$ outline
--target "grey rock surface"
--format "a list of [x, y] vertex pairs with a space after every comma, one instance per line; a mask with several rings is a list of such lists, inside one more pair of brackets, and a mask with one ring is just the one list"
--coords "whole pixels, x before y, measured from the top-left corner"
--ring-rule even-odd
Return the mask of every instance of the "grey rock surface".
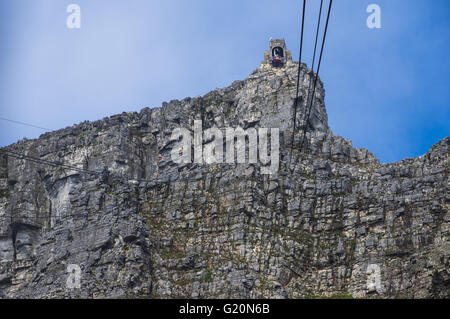
[[[146, 108], [137, 113], [124, 113], [93, 122], [86, 122], [43, 135], [37, 140], [23, 140], [1, 150], [25, 155], [41, 160], [75, 166], [91, 173], [19, 158], [0, 153], [0, 298], [172, 298], [176, 297], [209, 298], [296, 298], [323, 296], [449, 298], [449, 138], [439, 141], [425, 155], [390, 164], [381, 164], [368, 150], [354, 148], [350, 141], [334, 135], [329, 128], [324, 101], [325, 91], [319, 79], [309, 122], [305, 120], [307, 93], [313, 73], [302, 64], [300, 99], [295, 133], [293, 115], [298, 63], [289, 60], [283, 68], [273, 68], [265, 62], [246, 79], [199, 97], [171, 101], [158, 108]], [[193, 120], [202, 120], [204, 130], [213, 127], [280, 128], [280, 168], [276, 175], [261, 175], [261, 164], [174, 164], [170, 155], [174, 144], [169, 137], [175, 128], [182, 127], [192, 130]], [[80, 266], [80, 288], [70, 288], [68, 265]], [[306, 141], [301, 149], [302, 130], [306, 127]]]

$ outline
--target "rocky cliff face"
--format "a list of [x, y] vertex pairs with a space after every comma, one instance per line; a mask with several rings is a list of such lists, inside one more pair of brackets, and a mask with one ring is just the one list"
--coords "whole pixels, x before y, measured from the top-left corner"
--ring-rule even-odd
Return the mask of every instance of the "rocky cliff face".
[[[356, 297], [449, 297], [449, 138], [439, 141], [426, 155], [390, 164], [380, 164], [368, 150], [353, 148], [350, 141], [334, 135], [328, 127], [323, 87], [319, 80], [309, 123], [305, 123], [305, 103], [299, 104], [297, 130], [292, 134], [294, 97], [298, 63], [289, 61], [282, 69], [263, 64], [246, 79], [199, 97], [164, 103], [161, 108], [144, 109], [139, 113], [125, 113], [94, 122], [87, 122], [43, 135], [38, 140], [25, 140], [2, 149], [11, 153], [0, 153], [0, 296], [5, 298], [102, 297], [287, 298], [315, 296], [352, 295]], [[193, 120], [201, 120], [204, 127], [280, 128], [280, 165], [276, 175], [261, 175], [261, 164], [174, 164], [170, 155], [175, 143], [170, 137], [176, 127], [192, 128]], [[300, 96], [305, 97], [312, 75], [311, 71], [302, 66]], [[74, 275], [69, 265], [78, 265], [80, 289], [70, 283]], [[301, 130], [307, 124], [307, 140], [300, 150]], [[55, 162], [78, 167], [84, 171], [49, 164]], [[24, 154], [37, 160], [24, 159], [16, 154]]]

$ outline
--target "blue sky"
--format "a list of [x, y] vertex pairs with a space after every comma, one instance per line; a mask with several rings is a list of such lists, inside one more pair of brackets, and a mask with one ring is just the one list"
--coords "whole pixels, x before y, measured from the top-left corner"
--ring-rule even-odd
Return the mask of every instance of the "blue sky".
[[[54, 129], [62, 128], [86, 120], [92, 121], [125, 111], [138, 111], [144, 107], [158, 107], [164, 101], [202, 95], [218, 87], [229, 86], [234, 80], [246, 78], [261, 62], [270, 37], [284, 37], [296, 61], [298, 57], [301, 0], [246, 0], [242, 1], [180, 0], [0, 0], [0, 116]], [[450, 5], [449, 0], [335, 0], [320, 75], [325, 84], [329, 124], [335, 134], [351, 139], [355, 147], [366, 147], [384, 163], [424, 154], [436, 141], [450, 135], [449, 91]], [[43, 130], [0, 121], [0, 147], [24, 138], [37, 138]], [[303, 61], [310, 65], [319, 0], [308, 0]], [[382, 29], [368, 29], [366, 8], [373, 2], [381, 7]], [[66, 28], [67, 6], [73, 3], [81, 6], [81, 29]]]

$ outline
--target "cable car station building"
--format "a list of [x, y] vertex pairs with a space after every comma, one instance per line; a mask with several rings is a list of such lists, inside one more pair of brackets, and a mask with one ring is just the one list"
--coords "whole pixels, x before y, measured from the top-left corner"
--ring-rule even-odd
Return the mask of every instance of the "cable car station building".
[[270, 64], [274, 67], [281, 67], [289, 61], [292, 62], [292, 56], [290, 51], [286, 49], [286, 45], [284, 39], [270, 39], [270, 49], [264, 52], [264, 64]]

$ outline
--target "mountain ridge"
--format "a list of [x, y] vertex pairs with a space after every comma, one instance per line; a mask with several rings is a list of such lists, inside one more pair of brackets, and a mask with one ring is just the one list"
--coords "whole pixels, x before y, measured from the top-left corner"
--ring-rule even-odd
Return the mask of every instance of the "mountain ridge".
[[[75, 166], [96, 174], [88, 174], [68, 168], [47, 165], [0, 154], [0, 296], [7, 298], [75, 297], [234, 298], [301, 298], [320, 295], [350, 294], [355, 297], [382, 297], [448, 298], [448, 160], [449, 137], [438, 142], [423, 156], [383, 165], [366, 149], [354, 148], [349, 140], [334, 135], [329, 127], [325, 106], [323, 83], [319, 80], [312, 106], [311, 119], [305, 122], [305, 103], [299, 103], [296, 130], [292, 135], [294, 105], [298, 62], [287, 61], [280, 69], [264, 62], [245, 79], [198, 97], [164, 102], [161, 107], [119, 114], [93, 122], [86, 122], [42, 135], [38, 139], [21, 141], [1, 149], [51, 162]], [[262, 163], [185, 164], [179, 166], [172, 161], [171, 151], [175, 147], [171, 135], [175, 129], [181, 127], [192, 130], [193, 120], [201, 120], [204, 128], [278, 128], [280, 132], [280, 165], [277, 174], [266, 176], [261, 173]], [[300, 75], [300, 98], [305, 102], [313, 73], [303, 63]], [[68, 265], [80, 266], [80, 288], [70, 288]], [[302, 144], [301, 131], [306, 125], [306, 141]], [[213, 142], [207, 139], [203, 147]]]

